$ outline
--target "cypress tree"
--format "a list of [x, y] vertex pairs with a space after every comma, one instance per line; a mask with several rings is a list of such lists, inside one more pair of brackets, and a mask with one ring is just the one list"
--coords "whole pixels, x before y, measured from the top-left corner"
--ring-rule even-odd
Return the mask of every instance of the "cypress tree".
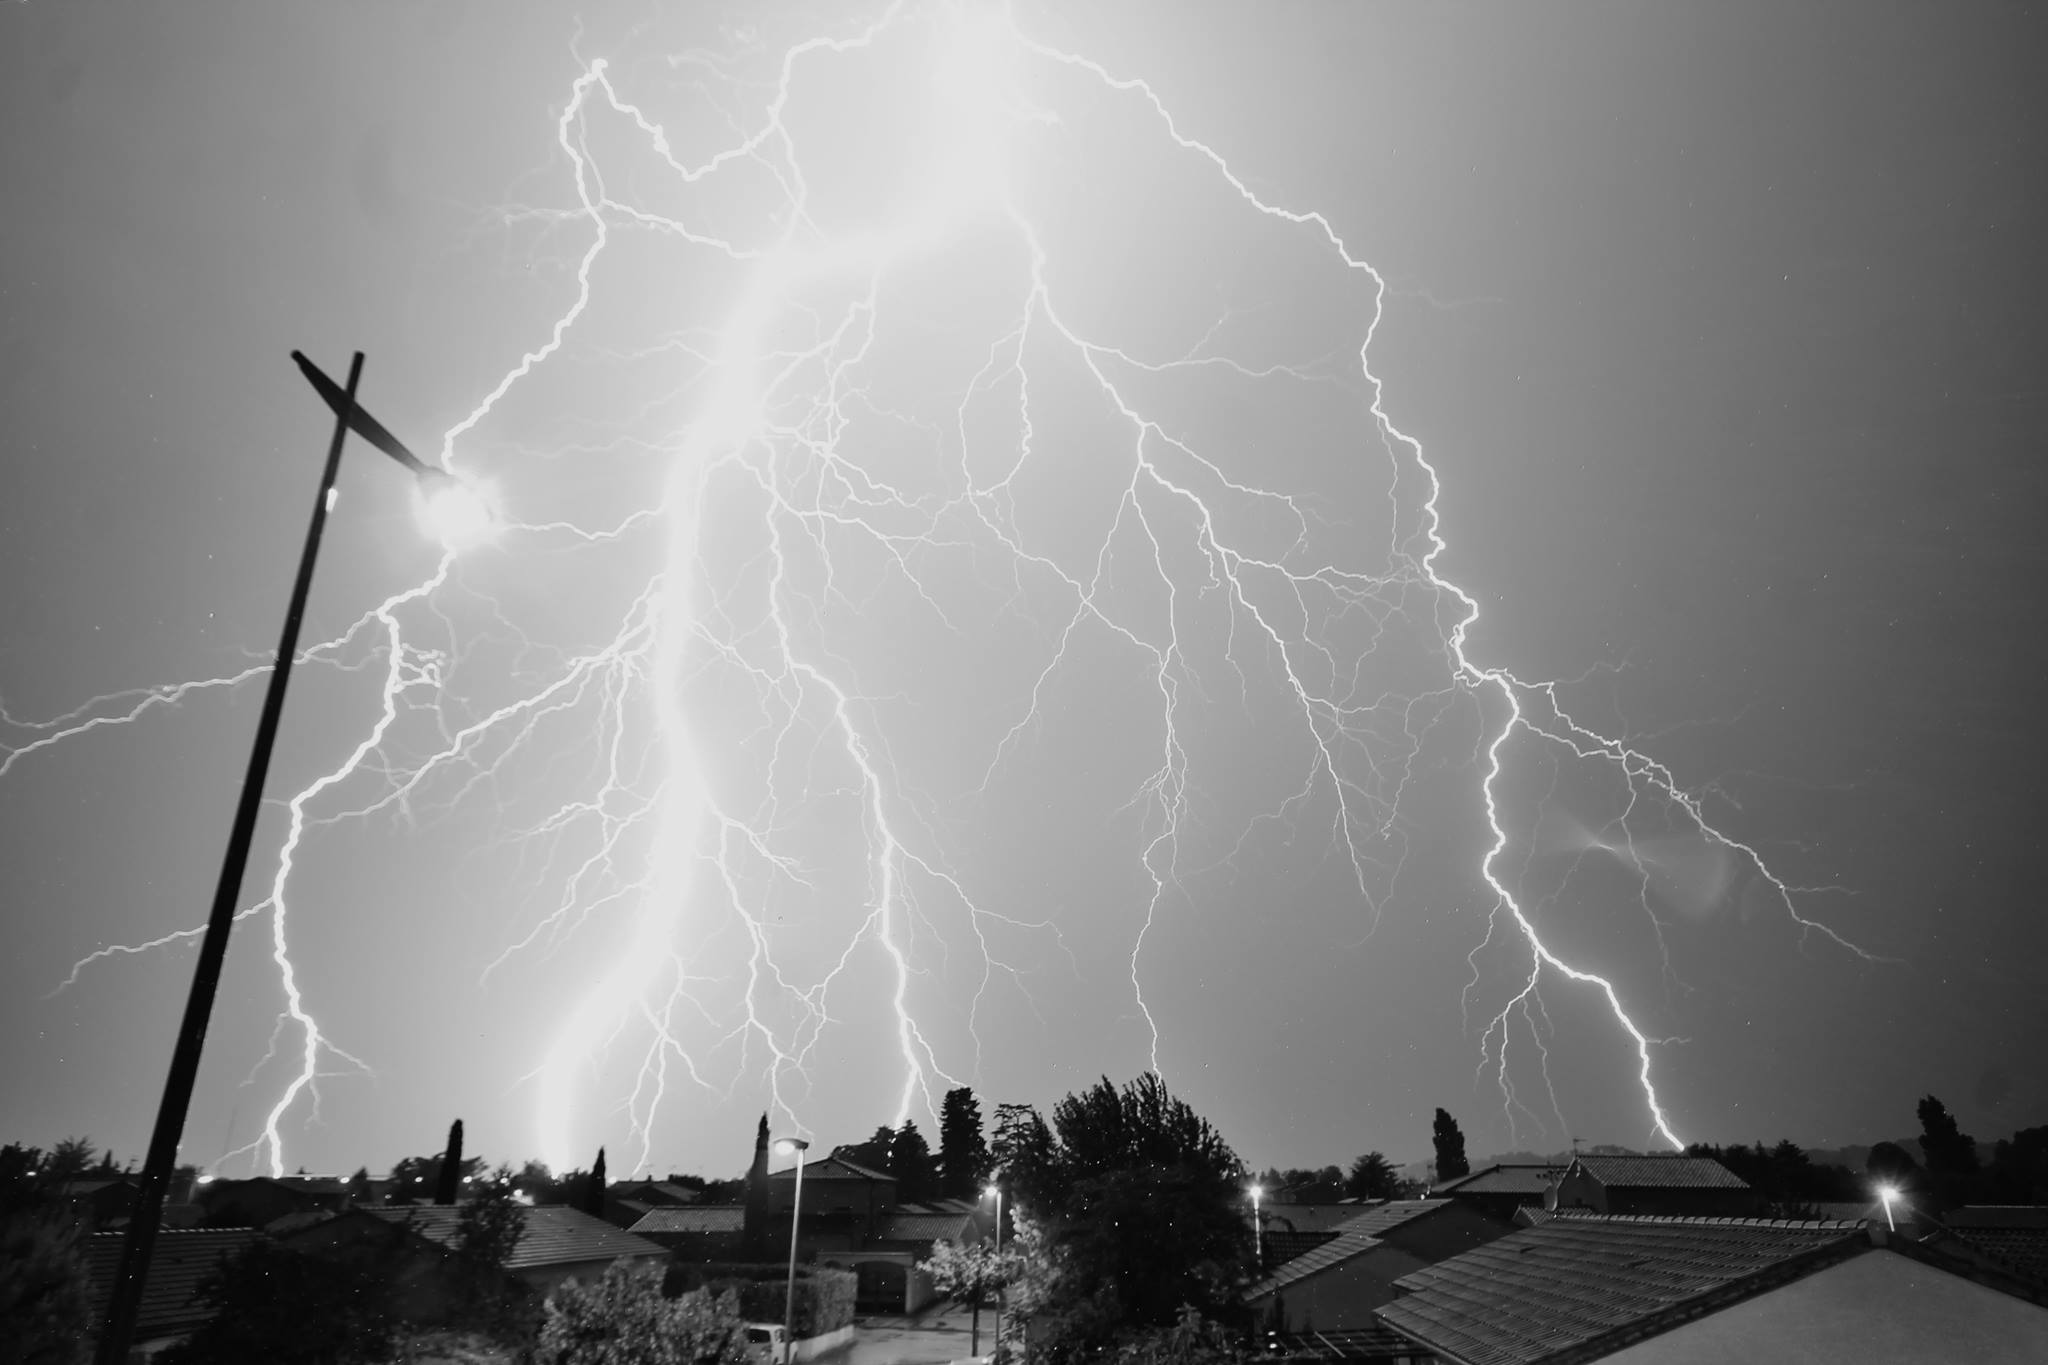
[[603, 1218], [605, 1204], [606, 1176], [606, 1160], [604, 1148], [600, 1146], [586, 1185], [583, 1210], [595, 1217]]
[[1433, 1126], [1433, 1142], [1435, 1150], [1435, 1175], [1438, 1182], [1453, 1180], [1469, 1174], [1470, 1169], [1465, 1150], [1465, 1138], [1455, 1119], [1444, 1108], [1436, 1108]]
[[451, 1125], [439, 1172], [434, 1203], [441, 1205], [451, 1205], [458, 1202], [463, 1158], [464, 1130], [462, 1120], [458, 1118]]

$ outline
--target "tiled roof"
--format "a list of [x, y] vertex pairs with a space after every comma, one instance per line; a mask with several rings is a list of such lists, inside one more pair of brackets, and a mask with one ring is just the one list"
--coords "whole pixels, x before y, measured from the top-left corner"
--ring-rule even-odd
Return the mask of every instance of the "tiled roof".
[[970, 1240], [969, 1231], [975, 1223], [972, 1214], [956, 1213], [905, 1213], [897, 1211], [883, 1217], [877, 1229], [876, 1236], [878, 1240], [919, 1242], [945, 1240], [964, 1244]]
[[[196, 1299], [199, 1282], [215, 1272], [223, 1259], [239, 1255], [259, 1238], [253, 1229], [164, 1229], [157, 1235], [137, 1319], [137, 1340], [185, 1333], [212, 1319], [213, 1311]], [[102, 1319], [118, 1269], [125, 1233], [94, 1233], [87, 1248], [94, 1319]]]
[[1861, 1224], [1698, 1218], [1611, 1217], [1563, 1211], [1534, 1227], [1400, 1278], [1396, 1287], [1409, 1292], [1378, 1309], [1380, 1319], [1446, 1358], [1472, 1365], [1527, 1365], [1703, 1297], [1725, 1291], [1732, 1297], [1795, 1272], [1800, 1262], [1824, 1263], [1868, 1244]]
[[651, 1209], [630, 1228], [634, 1234], [737, 1233], [744, 1231], [744, 1208], [740, 1206], [680, 1206]]
[[1369, 1209], [1338, 1225], [1335, 1231], [1339, 1233], [1361, 1233], [1371, 1236], [1381, 1236], [1407, 1223], [1447, 1206], [1453, 1202], [1447, 1198], [1392, 1200]]
[[[826, 1180], [894, 1181], [895, 1177], [855, 1163], [837, 1155], [805, 1163], [804, 1176], [805, 1181]], [[796, 1167], [792, 1166], [770, 1173], [771, 1180], [794, 1179]]]
[[1586, 1155], [1576, 1158], [1578, 1164], [1609, 1188], [1679, 1188], [1748, 1189], [1747, 1183], [1712, 1158], [1677, 1154], [1624, 1156]]
[[1406, 1338], [1383, 1325], [1376, 1323], [1367, 1327], [1303, 1333], [1267, 1333], [1260, 1354], [1269, 1358], [1276, 1357], [1287, 1360], [1350, 1361], [1375, 1361], [1413, 1358], [1415, 1348]]
[[1373, 1202], [1352, 1201], [1338, 1203], [1316, 1204], [1290, 1204], [1268, 1203], [1261, 1209], [1261, 1221], [1269, 1236], [1277, 1230], [1301, 1232], [1329, 1231], [1375, 1206]]
[[697, 1203], [702, 1196], [699, 1191], [664, 1181], [613, 1181], [608, 1192], [647, 1203], [651, 1206], [689, 1204]]
[[[514, 1271], [546, 1266], [645, 1256], [667, 1256], [666, 1248], [568, 1206], [539, 1206], [525, 1209], [525, 1229], [506, 1267]], [[444, 1204], [371, 1209], [363, 1211], [395, 1224], [411, 1219], [417, 1231], [429, 1240], [448, 1248], [456, 1246], [461, 1207]]]
[[1361, 1233], [1339, 1233], [1319, 1245], [1285, 1262], [1245, 1292], [1246, 1299], [1256, 1299], [1280, 1290], [1382, 1245], [1377, 1238]]
[[1276, 1268], [1332, 1240], [1337, 1235], [1331, 1231], [1296, 1232], [1266, 1230], [1261, 1237], [1266, 1266]]
[[1988, 1254], [1995, 1260], [2032, 1279], [2048, 1282], [2048, 1206], [1968, 1206], [1949, 1211], [1941, 1220], [1948, 1229], [1970, 1245]]
[[1440, 1185], [1433, 1191], [1436, 1195], [1445, 1196], [1453, 1194], [1520, 1195], [1540, 1196], [1563, 1175], [1568, 1163], [1551, 1164], [1497, 1164]]

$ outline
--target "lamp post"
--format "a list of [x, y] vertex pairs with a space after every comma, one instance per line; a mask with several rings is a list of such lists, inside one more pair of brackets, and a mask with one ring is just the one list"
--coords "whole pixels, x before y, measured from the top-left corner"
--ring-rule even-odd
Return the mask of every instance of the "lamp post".
[[995, 1208], [995, 1250], [998, 1281], [998, 1301], [996, 1307], [993, 1340], [992, 1357], [998, 1362], [1001, 1358], [1001, 1340], [1000, 1336], [1006, 1291], [1006, 1285], [1000, 1261], [1002, 1236], [1002, 1192], [999, 1185], [991, 1182], [986, 1192], [993, 1197]]
[[1889, 1232], [1896, 1233], [1896, 1226], [1893, 1214], [1893, 1204], [1900, 1196], [1900, 1191], [1891, 1184], [1882, 1184], [1878, 1186], [1877, 1192], [1885, 1210]]
[[335, 414], [335, 422], [217, 885], [160, 1103], [96, 1355], [99, 1365], [123, 1365], [132, 1337], [196, 1077], [251, 845], [326, 518], [332, 506], [341, 453], [348, 431], [356, 431], [408, 469], [429, 488], [429, 503], [463, 498], [465, 488], [449, 474], [418, 459], [355, 403], [364, 357], [359, 351], [353, 356], [345, 386], [337, 385], [296, 350], [292, 357]]
[[803, 1174], [808, 1141], [793, 1137], [778, 1140], [775, 1145], [778, 1151], [793, 1152], [796, 1157], [796, 1167], [785, 1299], [784, 1342], [783, 1365], [788, 1365], [793, 1358], [793, 1329], [794, 1273], [797, 1253]]
[[1262, 1226], [1260, 1207], [1263, 1194], [1262, 1184], [1253, 1183], [1248, 1190], [1251, 1199], [1255, 1239], [1255, 1265], [1262, 1276], [1263, 1273]]

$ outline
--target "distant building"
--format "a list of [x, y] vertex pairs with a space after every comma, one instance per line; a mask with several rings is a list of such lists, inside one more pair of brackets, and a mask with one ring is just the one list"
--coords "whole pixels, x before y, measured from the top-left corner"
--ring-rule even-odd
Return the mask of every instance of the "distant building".
[[1581, 1208], [1606, 1213], [1670, 1216], [1755, 1216], [1765, 1211], [1761, 1196], [1726, 1167], [1708, 1157], [1674, 1154], [1649, 1155], [1579, 1155], [1559, 1163], [1496, 1164], [1437, 1186], [1433, 1194], [1467, 1203], [1504, 1222], [1512, 1219], [1519, 1208]]
[[634, 1180], [608, 1184], [605, 1193], [605, 1219], [618, 1227], [629, 1228], [648, 1212], [656, 1208], [689, 1206], [698, 1203], [701, 1197], [700, 1191], [666, 1181]]
[[[442, 1269], [458, 1247], [461, 1206], [418, 1205], [407, 1207], [354, 1209], [317, 1224], [287, 1233], [277, 1239], [292, 1249], [317, 1255], [345, 1255], [355, 1248], [393, 1249], [401, 1254], [401, 1293], [409, 1319], [431, 1322], [443, 1316], [450, 1283]], [[594, 1280], [615, 1264], [637, 1262], [662, 1265], [669, 1254], [662, 1246], [565, 1205], [526, 1208], [524, 1232], [506, 1266], [509, 1276], [540, 1296], [572, 1277]]]
[[744, 1208], [738, 1204], [701, 1206], [653, 1208], [630, 1226], [631, 1233], [661, 1245], [679, 1260], [701, 1262], [732, 1261], [740, 1258], [744, 1233]]
[[1862, 1365], [1866, 1362], [1967, 1361], [1974, 1365], [2048, 1361], [2048, 1309], [1938, 1262], [1915, 1244], [1860, 1223], [1623, 1216], [1564, 1211], [1524, 1213], [1534, 1226], [1400, 1279], [1399, 1296], [1379, 1310], [1379, 1319], [1446, 1365], [1571, 1365], [1598, 1360], [1620, 1365], [1706, 1365], [1710, 1362], [1796, 1360], [1809, 1365]]
[[207, 1180], [199, 1185], [195, 1199], [203, 1211], [203, 1219], [208, 1225], [264, 1228], [290, 1215], [339, 1212], [351, 1202], [346, 1182], [331, 1176], [289, 1176]]
[[1374, 1206], [1352, 1206], [1352, 1218], [1337, 1226], [1323, 1241], [1285, 1259], [1245, 1293], [1244, 1301], [1258, 1323], [1270, 1331], [1297, 1334], [1375, 1328], [1375, 1310], [1395, 1297], [1395, 1283], [1405, 1275], [1510, 1234], [1512, 1227], [1472, 1207], [1449, 1199], [1393, 1200]]

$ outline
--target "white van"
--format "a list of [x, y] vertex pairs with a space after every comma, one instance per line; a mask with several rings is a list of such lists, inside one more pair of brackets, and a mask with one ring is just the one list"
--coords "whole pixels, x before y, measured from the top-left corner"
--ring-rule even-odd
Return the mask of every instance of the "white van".
[[746, 1325], [746, 1350], [749, 1359], [761, 1365], [780, 1365], [784, 1358], [785, 1346], [785, 1334], [782, 1324], [750, 1323]]

